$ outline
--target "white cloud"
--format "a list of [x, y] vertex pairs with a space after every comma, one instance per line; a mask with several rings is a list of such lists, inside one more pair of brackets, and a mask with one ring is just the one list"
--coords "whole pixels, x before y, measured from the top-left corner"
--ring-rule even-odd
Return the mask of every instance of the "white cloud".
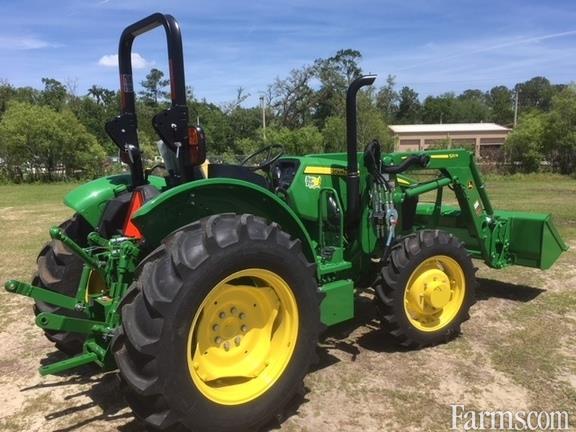
[[[155, 63], [152, 61], [148, 61], [138, 53], [131, 53], [132, 65], [132, 69], [144, 69], [150, 67]], [[111, 54], [109, 55], [104, 55], [99, 59], [98, 64], [105, 67], [118, 67], [118, 54]]]
[[31, 50], [45, 48], [55, 46], [49, 42], [33, 37], [8, 37], [0, 36], [0, 49], [17, 50]]

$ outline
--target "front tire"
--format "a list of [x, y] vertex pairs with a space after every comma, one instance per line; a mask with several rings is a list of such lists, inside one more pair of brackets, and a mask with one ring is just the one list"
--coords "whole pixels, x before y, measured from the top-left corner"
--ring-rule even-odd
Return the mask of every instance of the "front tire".
[[475, 269], [464, 244], [451, 234], [438, 230], [423, 230], [402, 239], [392, 248], [388, 262], [382, 269], [375, 287], [379, 300], [379, 307], [382, 326], [402, 345], [409, 348], [418, 348], [440, 344], [448, 341], [460, 333], [461, 324], [469, 318], [469, 310], [475, 301]]
[[165, 239], [162, 246], [143, 262], [133, 290], [127, 296], [122, 309], [122, 325], [113, 344], [115, 358], [125, 385], [125, 395], [135, 414], [149, 426], [164, 430], [181, 426], [194, 431], [233, 431], [256, 430], [277, 416], [303, 386], [303, 379], [314, 359], [320, 327], [319, 296], [313, 265], [302, 254], [300, 241], [292, 239], [275, 224], [251, 215], [222, 214], [203, 219], [180, 229]]

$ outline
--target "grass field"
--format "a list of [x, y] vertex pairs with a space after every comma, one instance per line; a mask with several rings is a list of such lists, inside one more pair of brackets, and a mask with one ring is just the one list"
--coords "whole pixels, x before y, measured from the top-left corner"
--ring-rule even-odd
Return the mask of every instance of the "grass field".
[[[517, 267], [498, 271], [489, 269], [480, 263], [478, 301], [472, 311], [472, 319], [464, 325], [462, 337], [445, 345], [418, 351], [403, 351], [377, 329], [372, 305], [367, 298], [360, 298], [356, 320], [330, 329], [321, 343], [321, 364], [305, 379], [309, 391], [276, 429], [284, 431], [444, 431], [450, 429], [450, 403], [465, 404], [467, 409], [488, 410], [567, 410], [571, 415], [572, 424], [576, 425], [576, 221], [576, 179], [557, 176], [488, 177], [488, 190], [496, 209], [551, 212], [558, 229], [571, 248], [549, 272]], [[53, 360], [59, 356], [33, 324], [30, 300], [7, 293], [0, 291], [0, 324], [2, 341], [0, 348], [0, 431], [138, 431], [142, 429], [122, 400], [113, 374], [101, 375], [89, 368], [78, 374], [41, 378], [35, 373], [40, 361]], [[47, 228], [66, 219], [71, 212], [61, 204], [63, 196], [74, 184], [0, 186], [0, 234], [4, 242], [0, 252], [0, 283], [9, 278], [29, 279], [35, 268], [35, 255], [48, 237]]]

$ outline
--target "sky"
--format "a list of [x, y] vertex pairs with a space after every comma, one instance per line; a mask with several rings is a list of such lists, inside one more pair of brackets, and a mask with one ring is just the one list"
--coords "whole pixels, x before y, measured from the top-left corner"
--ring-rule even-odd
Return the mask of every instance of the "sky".
[[[567, 83], [576, 80], [576, 2], [569, 0], [442, 1], [438, 0], [291, 0], [287, 1], [217, 0], [160, 1], [144, 0], [0, 0], [0, 78], [16, 86], [42, 87], [41, 77], [55, 78], [75, 88], [79, 95], [95, 84], [114, 89], [118, 88], [117, 57], [118, 39], [124, 27], [154, 12], [170, 13], [179, 21], [183, 36], [186, 83], [192, 87], [196, 97], [220, 104], [235, 100], [237, 88], [242, 87], [249, 94], [248, 105], [257, 105], [259, 95], [278, 77], [286, 77], [291, 69], [310, 64], [317, 58], [327, 58], [343, 48], [358, 49], [362, 54], [361, 66], [364, 72], [378, 74], [377, 86], [383, 86], [388, 74], [395, 75], [398, 89], [406, 85], [415, 89], [421, 97], [474, 88], [487, 90], [496, 85], [513, 85], [539, 75], [546, 76], [554, 83]], [[136, 39], [133, 49], [134, 80], [139, 83], [153, 66], [167, 72], [167, 59], [163, 30], [157, 29]]]

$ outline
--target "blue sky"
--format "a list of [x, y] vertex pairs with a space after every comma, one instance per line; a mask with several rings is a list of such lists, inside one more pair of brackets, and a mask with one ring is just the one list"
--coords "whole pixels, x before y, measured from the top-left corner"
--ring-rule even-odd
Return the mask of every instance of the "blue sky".
[[[41, 77], [52, 77], [67, 83], [76, 83], [79, 95], [94, 83], [115, 89], [119, 85], [114, 61], [119, 35], [125, 26], [153, 12], [170, 13], [178, 19], [183, 32], [187, 81], [197, 96], [218, 103], [234, 100], [237, 87], [244, 87], [251, 95], [248, 104], [256, 104], [258, 96], [277, 77], [285, 77], [291, 69], [312, 63], [315, 58], [330, 56], [343, 47], [357, 49], [364, 55], [361, 64], [364, 71], [378, 74], [382, 86], [388, 73], [395, 75], [398, 87], [409, 84], [422, 96], [472, 88], [488, 89], [497, 84], [511, 85], [542, 74], [556, 83], [567, 83], [576, 79], [576, 3], [572, 0], [450, 1], [428, 0], [357, 0], [353, 1], [325, 0], [258, 1], [202, 0], [175, 1], [125, 0], [12, 1], [0, 0], [0, 77], [15, 85], [41, 87]], [[167, 71], [164, 36], [159, 29], [135, 40], [134, 51], [140, 55], [134, 81], [140, 81], [152, 66]]]

